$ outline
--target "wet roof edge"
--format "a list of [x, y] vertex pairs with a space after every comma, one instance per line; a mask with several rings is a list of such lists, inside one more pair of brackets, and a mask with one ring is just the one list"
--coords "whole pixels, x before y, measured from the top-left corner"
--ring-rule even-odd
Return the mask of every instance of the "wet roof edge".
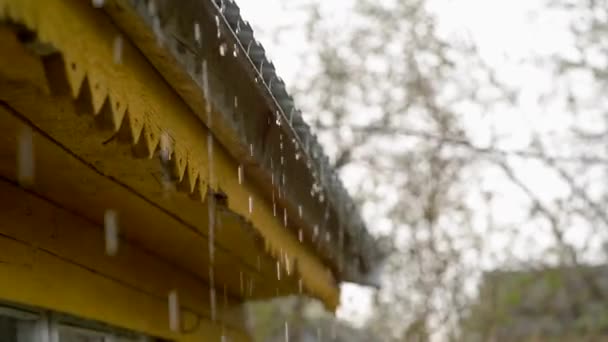
[[[200, 80], [200, 70], [196, 70], [196, 56], [188, 56], [189, 45], [193, 40], [204, 39], [209, 43], [214, 41], [205, 30], [204, 25], [205, 21], [214, 21], [217, 28], [217, 40], [223, 44], [226, 40], [240, 52], [233, 52], [238, 65], [252, 82], [257, 93], [261, 95], [270, 114], [275, 116], [281, 132], [280, 136], [285, 135], [288, 141], [294, 141], [306, 162], [308, 175], [314, 178], [313, 184], [319, 185], [319, 191], [313, 196], [323, 196], [331, 208], [332, 215], [336, 216], [337, 227], [333, 226], [327, 227], [339, 235], [339, 231], [342, 227], [350, 244], [341, 255], [328, 257], [338, 264], [344, 259], [345, 265], [338, 265], [338, 276], [343, 280], [369, 285], [377, 285], [369, 277], [373, 272], [382, 257], [378, 247], [366, 228], [356, 207], [329, 162], [320, 145], [308, 126], [304, 121], [291, 96], [287, 93], [284, 82], [277, 74], [271, 61], [267, 59], [264, 49], [260, 43], [256, 41], [250, 25], [241, 18], [239, 8], [233, 1], [211, 0], [192, 0], [180, 2], [173, 2], [166, 0], [116, 0], [116, 3], [128, 4], [158, 38], [163, 40], [163, 49], [168, 51], [185, 72], [194, 80]], [[337, 244], [335, 240], [320, 243], [318, 247], [322, 253], [331, 254]], [[252, 154], [252, 162], [262, 166], [268, 163], [268, 155]], [[189, 26], [191, 35], [183, 36], [175, 25]], [[279, 145], [276, 137], [268, 134], [267, 139], [274, 140], [269, 143]], [[235, 140], [246, 134], [236, 129]], [[236, 151], [235, 156], [243, 159], [243, 153]], [[308, 223], [309, 228], [315, 226], [312, 219]], [[291, 203], [290, 212], [294, 211], [295, 203]], [[265, 117], [255, 117], [249, 120], [261, 120]], [[205, 89], [198, 89], [202, 92], [209, 91]], [[328, 215], [325, 209], [325, 220]], [[213, 129], [209, 122], [205, 123]], [[202, 82], [197, 82], [200, 88]]]

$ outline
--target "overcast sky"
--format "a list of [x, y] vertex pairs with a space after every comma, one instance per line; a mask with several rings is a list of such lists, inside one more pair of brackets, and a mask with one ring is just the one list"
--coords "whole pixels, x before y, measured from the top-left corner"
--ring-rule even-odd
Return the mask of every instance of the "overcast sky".
[[[539, 0], [432, 0], [428, 3], [438, 15], [439, 29], [447, 35], [457, 35], [476, 44], [484, 61], [497, 69], [500, 77], [513, 86], [522, 91], [522, 101], [517, 107], [507, 108], [494, 118], [499, 122], [493, 122], [507, 138], [503, 140], [504, 148], [518, 148], [525, 147], [532, 131], [543, 130], [547, 131], [563, 129], [565, 124], [554, 112], [547, 116], [547, 108], [539, 104], [538, 98], [553, 86], [551, 71], [520, 62], [530, 57], [547, 56], [560, 52], [572, 45], [563, 13], [547, 11], [543, 9], [546, 2]], [[301, 5], [318, 0], [266, 0], [262, 2], [255, 0], [237, 0], [243, 18], [249, 21], [254, 28], [257, 39], [261, 41], [278, 72], [288, 86], [294, 82], [301, 65], [301, 58], [306, 55], [307, 47], [304, 35], [306, 15], [301, 9]], [[354, 323], [361, 323], [369, 311], [370, 291], [347, 285], [343, 290], [343, 303], [337, 315]], [[533, 180], [531, 187], [547, 197], [560, 196], [560, 187], [540, 169], [532, 165], [522, 165], [527, 171], [527, 178]], [[337, 29], [348, 25], [351, 0], [341, 1], [321, 1], [324, 13], [331, 17]], [[498, 210], [506, 220], [512, 219], [515, 211], [503, 209], [517, 203], [517, 198], [512, 197], [509, 190], [505, 190], [502, 198], [497, 199]], [[482, 117], [471, 117], [471, 130], [478, 133], [472, 138], [482, 145], [485, 141], [487, 132]], [[504, 242], [499, 240], [489, 242], [494, 244], [496, 249], [505, 248]], [[354, 176], [343, 180], [347, 186], [358, 181]], [[279, 45], [273, 39], [273, 33], [282, 32]], [[529, 234], [535, 239], [543, 239], [532, 229]], [[576, 240], [577, 236], [570, 237]]]

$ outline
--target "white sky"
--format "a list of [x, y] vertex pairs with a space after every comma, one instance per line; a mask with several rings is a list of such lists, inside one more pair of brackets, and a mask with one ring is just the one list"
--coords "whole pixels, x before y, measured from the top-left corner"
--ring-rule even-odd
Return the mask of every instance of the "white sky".
[[[464, 39], [472, 40], [478, 47], [482, 58], [489, 64], [497, 67], [499, 76], [515, 87], [522, 90], [523, 102], [516, 108], [505, 108], [503, 113], [499, 113], [497, 125], [503, 134], [508, 137], [503, 143], [503, 148], [522, 148], [527, 142], [531, 129], [559, 130], [565, 123], [554, 115], [542, 115], [547, 110], [539, 104], [538, 97], [553, 86], [550, 72], [520, 62], [532, 56], [549, 56], [571, 45], [563, 13], [543, 11], [546, 2], [539, 0], [430, 0], [430, 6], [438, 15], [439, 28], [449, 34], [456, 34]], [[278, 72], [288, 86], [294, 82], [307, 49], [304, 33], [305, 17], [298, 5], [316, 0], [266, 0], [262, 2], [255, 0], [237, 0], [243, 18], [249, 21], [254, 28], [257, 39], [261, 41]], [[344, 285], [342, 304], [337, 316], [359, 325], [368, 316], [372, 292], [354, 285]], [[534, 186], [538, 192], [550, 197], [560, 195], [561, 188], [555, 186], [555, 181], [533, 166], [526, 166], [531, 178], [536, 180]], [[349, 20], [349, 10], [353, 0], [321, 2], [325, 11], [340, 25], [347, 25]], [[510, 191], [506, 190], [502, 199], [498, 198], [499, 211], [503, 212], [503, 216], [512, 214], [510, 210], [505, 211], [503, 207], [518, 201], [509, 195]], [[484, 121], [475, 117], [470, 119], [479, 128], [480, 135], [472, 137], [484, 145]], [[285, 27], [291, 27], [281, 39], [282, 45], [276, 45], [271, 34]], [[494, 240], [495, 248], [501, 248], [505, 241]], [[343, 180], [347, 186], [355, 181], [347, 178]]]

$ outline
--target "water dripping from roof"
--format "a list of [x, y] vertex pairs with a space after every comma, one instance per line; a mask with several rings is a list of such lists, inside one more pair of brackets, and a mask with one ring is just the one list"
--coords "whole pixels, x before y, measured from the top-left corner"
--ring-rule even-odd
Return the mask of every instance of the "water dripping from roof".
[[18, 182], [21, 186], [28, 187], [32, 185], [34, 181], [35, 167], [33, 136], [33, 132], [30, 126], [23, 126], [17, 138], [18, 139], [17, 154], [17, 178]]
[[120, 64], [122, 63], [123, 45], [123, 39], [121, 35], [117, 35], [114, 40], [113, 45], [113, 62], [116, 64]]
[[220, 56], [225, 56], [227, 51], [227, 47], [226, 43], [221, 43], [219, 46], [219, 52]]
[[284, 227], [287, 227], [288, 220], [288, 216], [286, 208], [284, 208], [283, 211], [283, 219]]
[[180, 313], [178, 293], [175, 289], [169, 292], [168, 296], [169, 326], [171, 331], [176, 332], [180, 332], [180, 319], [179, 315]]
[[277, 276], [277, 280], [281, 281], [281, 273], [280, 268], [281, 270], [280, 263], [278, 260], [276, 263]]
[[216, 205], [214, 196], [210, 195], [212, 196], [208, 196], [208, 241], [209, 259], [210, 265], [214, 265], [214, 251], [215, 225]]
[[105, 1], [103, 0], [93, 0], [91, 1], [94, 8], [102, 8], [104, 5]]
[[194, 37], [196, 42], [200, 44], [201, 40], [201, 35], [200, 24], [197, 22], [195, 22], [194, 25]]
[[118, 215], [116, 211], [112, 209], [107, 209], [104, 214], [104, 227], [105, 247], [105, 251], [108, 256], [114, 256], [118, 253], [119, 240], [119, 236]]
[[281, 116], [279, 111], [276, 111], [276, 118], [275, 122], [277, 126], [280, 126], [281, 124]]
[[216, 320], [216, 295], [214, 277], [214, 271], [213, 266], [209, 266], [209, 273], [210, 295], [211, 317], [211, 318], [214, 323]]
[[217, 38], [219, 38], [221, 37], [220, 20], [219, 16], [217, 15], [215, 15], [215, 20], [217, 31]]

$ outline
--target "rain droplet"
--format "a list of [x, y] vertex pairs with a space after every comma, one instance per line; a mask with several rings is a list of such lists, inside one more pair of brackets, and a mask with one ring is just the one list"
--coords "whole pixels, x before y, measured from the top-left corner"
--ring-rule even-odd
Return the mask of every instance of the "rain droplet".
[[221, 37], [220, 20], [218, 15], [215, 15], [215, 20], [217, 31], [217, 38], [219, 38]]
[[170, 160], [171, 152], [171, 139], [168, 133], [166, 131], [161, 134], [160, 139], [160, 155], [161, 161], [166, 163]]
[[179, 316], [180, 312], [179, 305], [179, 300], [177, 290], [171, 290], [168, 295], [168, 300], [169, 322], [169, 326], [171, 331], [178, 332], [180, 329], [180, 320]]
[[200, 26], [198, 22], [195, 22], [194, 25], [194, 33], [195, 41], [198, 43], [200, 43], [201, 39], [201, 33]]
[[302, 205], [298, 205], [298, 213], [300, 218], [302, 218], [303, 214]]
[[149, 15], [154, 15], [156, 12], [156, 7], [155, 2], [154, 0], [150, 0], [148, 4], [148, 11]]
[[281, 124], [281, 117], [279, 112], [277, 110], [276, 114], [276, 118], [275, 122], [277, 126], [280, 126]]
[[216, 212], [215, 203], [215, 197], [211, 195], [212, 196], [208, 196], [208, 239], [209, 259], [210, 265], [214, 265], [214, 244], [215, 222], [215, 216]]
[[234, 107], [237, 108], [238, 108], [238, 98], [236, 95], [234, 98]]
[[105, 1], [103, 0], [92, 0], [92, 3], [93, 7], [98, 8], [102, 8], [104, 5]]
[[123, 43], [123, 39], [121, 35], [117, 35], [114, 40], [113, 45], [113, 60], [115, 64], [121, 64], [122, 62]]
[[281, 280], [281, 278], [280, 263], [278, 260], [276, 263], [277, 276], [277, 280]]
[[216, 295], [215, 291], [214, 274], [213, 268], [211, 265], [209, 268], [209, 274], [210, 294], [211, 318], [214, 323], [216, 319]]
[[253, 157], [254, 155], [254, 151], [253, 144], [251, 144], [249, 145], [250, 149], [250, 156]]
[[248, 205], [249, 213], [251, 216], [253, 209], [253, 197], [250, 195], [248, 199]]
[[227, 48], [226, 43], [221, 43], [219, 46], [219, 52], [221, 56], [225, 56], [226, 54], [226, 52]]
[[288, 217], [286, 208], [284, 208], [283, 211], [283, 219], [284, 227], [287, 227]]
[[119, 234], [118, 219], [118, 215], [116, 211], [111, 209], [107, 209], [104, 214], [104, 223], [105, 245], [105, 250], [107, 255], [112, 256], [116, 256], [118, 249], [119, 241], [118, 232]]
[[277, 215], [277, 207], [276, 205], [274, 191], [272, 194], [273, 213], [273, 216], [276, 217]]
[[33, 141], [33, 133], [31, 127], [25, 125], [21, 130], [18, 137], [17, 156], [17, 178], [20, 185], [26, 187], [31, 186], [34, 181], [35, 165]]
[[301, 153], [297, 152], [295, 154], [295, 159], [298, 160], [300, 159], [300, 154]]
[[313, 239], [317, 239], [315, 238], [317, 237], [319, 233], [319, 229], [318, 225], [314, 225], [313, 232]]
[[238, 181], [239, 185], [242, 185], [243, 181], [243, 166], [241, 163], [238, 167]]
[[289, 326], [287, 321], [285, 321], [285, 342], [289, 342]]
[[303, 231], [300, 227], [298, 234], [298, 237], [300, 242], [303, 242]]
[[238, 47], [236, 43], [233, 46], [233, 57], [236, 57], [234, 58], [238, 57]]

